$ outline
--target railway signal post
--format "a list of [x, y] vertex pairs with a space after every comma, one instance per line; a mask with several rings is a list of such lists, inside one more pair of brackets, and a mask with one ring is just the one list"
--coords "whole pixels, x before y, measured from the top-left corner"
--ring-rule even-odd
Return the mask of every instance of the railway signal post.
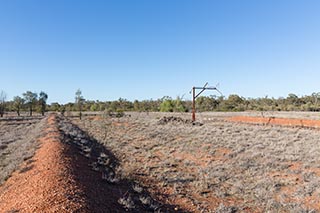
[[[196, 119], [196, 104], [195, 102], [197, 97], [198, 97], [206, 90], [214, 90], [218, 91], [222, 96], [222, 93], [215, 87], [208, 87], [207, 88], [208, 84], [207, 82], [203, 87], [193, 87], [192, 90], [192, 97], [193, 95], [192, 104], [192, 121], [194, 122]], [[202, 90], [197, 94], [196, 95], [196, 90]]]

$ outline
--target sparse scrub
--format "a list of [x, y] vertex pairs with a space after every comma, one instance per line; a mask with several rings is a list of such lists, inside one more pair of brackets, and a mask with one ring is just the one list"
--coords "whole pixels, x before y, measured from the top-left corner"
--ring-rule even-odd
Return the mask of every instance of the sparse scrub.
[[[137, 182], [130, 178], [132, 177], [127, 171], [122, 170], [117, 159], [108, 148], [103, 146], [100, 142], [77, 126], [69, 122], [67, 118], [59, 115], [59, 128], [63, 135], [64, 139], [63, 141], [68, 144], [77, 148], [78, 152], [82, 155], [86, 157], [87, 164], [89, 168], [100, 176], [101, 185], [105, 184], [109, 187], [115, 187], [117, 193], [112, 195], [113, 197], [117, 198], [117, 203], [121, 205], [124, 210], [135, 212], [145, 212], [151, 210], [161, 210], [159, 203], [151, 197], [147, 191]], [[88, 121], [93, 121], [86, 123], [85, 128], [96, 128], [92, 122], [102, 122], [102, 120], [93, 120], [84, 116], [81, 122]], [[140, 197], [148, 198], [151, 203], [142, 203]], [[105, 132], [100, 131], [102, 137]], [[123, 118], [113, 118], [116, 119], [125, 119]], [[77, 123], [81, 121], [77, 119]], [[125, 191], [124, 195], [121, 191]]]
[[32, 119], [24, 118], [16, 118], [8, 118], [4, 120], [0, 120], [0, 171], [0, 184], [4, 182], [11, 174], [13, 171], [17, 170], [22, 162], [31, 158], [33, 155], [38, 145], [37, 142], [37, 137], [39, 137], [44, 128], [45, 124], [45, 119], [41, 120], [36, 118]]
[[[230, 212], [241, 211], [247, 208], [258, 211], [282, 211], [309, 210], [313, 208], [312, 202], [304, 201], [309, 196], [320, 199], [316, 192], [320, 178], [316, 173], [319, 169], [317, 163], [320, 159], [320, 150], [318, 142], [319, 132], [314, 130], [303, 128], [291, 128], [274, 126], [242, 124], [227, 122], [222, 119], [228, 114], [217, 113], [217, 117], [205, 113], [199, 116], [204, 121], [204, 126], [191, 126], [179, 121], [173, 125], [158, 125], [159, 117], [167, 116], [167, 114], [150, 113], [131, 113], [131, 118], [106, 118], [110, 125], [102, 127], [102, 120], [87, 119], [76, 123], [85, 128], [92, 135], [103, 142], [106, 147], [114, 152], [120, 160], [123, 174], [137, 180], [152, 191], [171, 191], [166, 201], [171, 204], [176, 204], [177, 199], [186, 200], [194, 206], [188, 206], [190, 211], [205, 211]], [[174, 114], [185, 119], [189, 118], [189, 114]], [[292, 205], [295, 199], [300, 200]], [[143, 198], [141, 202], [148, 201]], [[104, 131], [108, 132], [107, 137]]]

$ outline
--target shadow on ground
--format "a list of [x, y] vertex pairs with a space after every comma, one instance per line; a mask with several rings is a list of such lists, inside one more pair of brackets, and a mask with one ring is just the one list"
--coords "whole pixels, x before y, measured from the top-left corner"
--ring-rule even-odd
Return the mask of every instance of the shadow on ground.
[[[161, 203], [151, 197], [149, 193], [143, 187], [131, 180], [126, 179], [122, 177], [119, 171], [119, 160], [115, 157], [113, 153], [108, 150], [96, 140], [64, 117], [59, 117], [58, 120], [60, 130], [64, 138], [62, 141], [70, 145], [65, 151], [66, 156], [70, 157], [73, 163], [70, 168], [75, 178], [84, 190], [84, 195], [87, 200], [89, 206], [90, 212], [174, 212], [179, 212], [174, 209], [181, 209], [170, 205]], [[178, 211], [182, 213], [186, 211]]]

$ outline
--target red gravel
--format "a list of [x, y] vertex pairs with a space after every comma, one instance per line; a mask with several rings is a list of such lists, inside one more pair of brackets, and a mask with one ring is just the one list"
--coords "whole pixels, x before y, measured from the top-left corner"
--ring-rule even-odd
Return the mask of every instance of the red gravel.
[[126, 186], [118, 186], [106, 185], [101, 179], [101, 174], [92, 171], [88, 166], [88, 159], [80, 155], [77, 149], [73, 146], [63, 142], [61, 139], [63, 135], [58, 128], [57, 115], [50, 115], [47, 121], [48, 126], [43, 137], [39, 139], [40, 147], [32, 159], [23, 163], [22, 168], [18, 171], [14, 172], [10, 178], [0, 187], [0, 212], [120, 212], [125, 210], [118, 203], [119, 197], [126, 192]]
[[83, 191], [72, 175], [69, 168], [71, 164], [70, 159], [65, 157], [65, 152], [70, 148], [59, 141], [59, 131], [55, 126], [56, 120], [55, 116], [50, 116], [48, 119], [48, 127], [46, 130], [45, 136], [39, 139], [40, 146], [32, 160], [24, 163], [20, 171], [16, 171], [0, 189], [0, 212], [12, 212], [16, 211], [25, 212], [71, 212], [75, 211], [84, 212], [88, 209], [85, 200], [82, 195]]

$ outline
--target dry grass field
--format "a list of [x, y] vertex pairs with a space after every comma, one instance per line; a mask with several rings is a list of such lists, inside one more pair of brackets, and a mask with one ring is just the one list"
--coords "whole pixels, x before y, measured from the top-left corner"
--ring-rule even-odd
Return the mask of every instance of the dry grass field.
[[[316, 129], [283, 127], [284, 126], [256, 125], [225, 121], [226, 117], [234, 116], [236, 113], [205, 113], [197, 116], [204, 125], [195, 125], [175, 119], [160, 120], [165, 116], [173, 116], [188, 119], [190, 115], [185, 114], [131, 113], [128, 117], [118, 118], [88, 117], [81, 121], [77, 120], [72, 121], [103, 144], [120, 159], [119, 173], [136, 181], [147, 189], [158, 199], [180, 207], [186, 211], [207, 212], [267, 212], [299, 212], [320, 211], [320, 140], [320, 131]], [[274, 117], [303, 118], [316, 118], [320, 116], [312, 112], [308, 114], [298, 113], [271, 113]], [[245, 115], [259, 115], [260, 113], [246, 113]]]
[[[320, 212], [320, 132], [318, 128], [280, 126], [271, 124], [232, 122], [230, 118], [237, 116], [248, 116], [308, 119], [319, 120], [319, 113], [284, 113], [266, 112], [262, 115], [258, 112], [246, 112], [244, 113], [202, 113], [197, 115], [198, 123], [190, 122], [190, 114], [182, 113], [126, 113], [124, 117], [111, 117], [101, 114], [88, 114], [81, 120], [75, 117], [65, 117], [52, 114], [48, 117], [21, 118], [9, 117], [0, 120], [0, 164], [1, 168], [0, 177], [2, 184], [0, 191], [4, 196], [0, 195], [0, 211], [3, 203], [10, 211], [15, 204], [7, 199], [15, 196], [18, 191], [23, 195], [31, 193], [32, 197], [23, 202], [19, 201], [20, 209], [28, 208], [36, 211], [41, 199], [49, 203], [41, 203], [44, 211], [48, 211], [45, 206], [50, 206], [55, 209], [64, 208], [61, 212], [67, 212], [71, 209], [82, 212], [102, 212], [111, 208], [115, 212], [292, 212]], [[49, 186], [40, 191], [39, 186]], [[38, 198], [38, 193], [48, 199]], [[9, 178], [15, 169], [14, 178]], [[60, 200], [60, 204], [55, 202], [56, 197]], [[60, 193], [55, 191], [63, 186]]]
[[11, 116], [9, 117], [0, 119], [0, 180], [0, 184], [7, 179], [14, 170], [18, 169], [20, 164], [24, 161], [30, 159], [33, 155], [38, 145], [35, 141], [40, 136], [45, 124], [41, 117], [15, 117]]

